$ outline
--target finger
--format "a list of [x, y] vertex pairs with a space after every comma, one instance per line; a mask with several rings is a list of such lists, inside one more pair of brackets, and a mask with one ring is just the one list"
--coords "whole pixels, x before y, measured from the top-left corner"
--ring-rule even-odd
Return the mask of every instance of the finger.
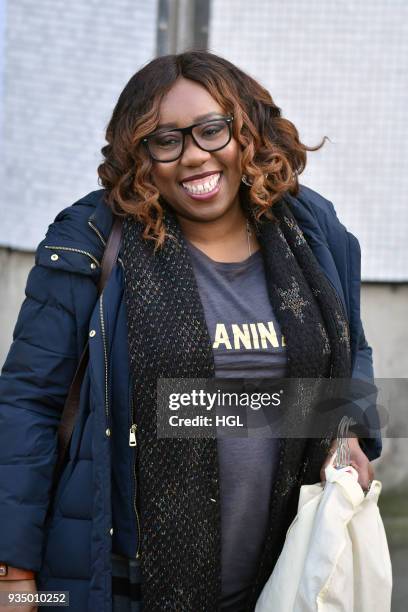
[[374, 479], [374, 470], [372, 465], [370, 461], [367, 459], [364, 464], [362, 472], [363, 477], [361, 487], [366, 491], [368, 491], [371, 485], [371, 483]]
[[336, 453], [337, 447], [337, 441], [335, 441], [332, 445], [327, 454], [327, 456], [321, 468], [320, 473], [320, 481], [325, 483], [326, 479], [325, 470], [328, 465], [333, 461], [333, 457]]
[[362, 488], [363, 490], [367, 490], [369, 485], [370, 479], [368, 467], [368, 465], [363, 464], [358, 464], [354, 461], [351, 461], [350, 464], [357, 472], [358, 474], [358, 482]]

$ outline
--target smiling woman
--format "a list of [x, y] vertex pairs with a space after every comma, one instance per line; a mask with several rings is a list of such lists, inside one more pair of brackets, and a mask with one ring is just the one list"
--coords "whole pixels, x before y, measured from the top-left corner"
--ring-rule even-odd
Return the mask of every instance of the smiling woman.
[[[40, 590], [70, 590], [70, 606], [77, 612], [108, 610], [137, 612], [252, 612], [280, 554], [288, 527], [295, 515], [301, 484], [317, 482], [332, 445], [333, 430], [322, 439], [256, 437], [240, 426], [236, 437], [162, 438], [157, 435], [157, 388], [159, 379], [267, 378], [320, 378], [372, 377], [371, 350], [365, 339], [359, 312], [359, 248], [357, 240], [341, 225], [330, 202], [297, 181], [306, 164], [307, 147], [262, 86], [229, 61], [203, 50], [156, 58], [132, 77], [120, 96], [108, 126], [98, 173], [103, 187], [60, 212], [38, 249], [10, 352], [0, 378], [0, 488], [1, 492], [0, 555], [3, 577], [35, 575]], [[50, 504], [50, 491], [56, 446], [56, 430], [83, 349], [89, 356], [80, 391], [74, 387], [79, 410], [62, 475]], [[374, 440], [353, 439], [350, 456], [365, 489], [373, 476], [369, 460], [379, 456], [380, 444]], [[97, 288], [104, 280], [104, 264], [113, 238], [122, 237], [118, 260], [99, 298]], [[310, 408], [306, 397], [297, 405], [299, 420]]]
[[[107, 130], [108, 145], [102, 149], [105, 159], [98, 169], [100, 180], [108, 192], [108, 200], [114, 211], [129, 213], [145, 224], [144, 236], [160, 246], [164, 242], [163, 208], [160, 203], [164, 200], [177, 210], [185, 224], [193, 231], [190, 221], [212, 222], [227, 212], [227, 226], [234, 208], [239, 209], [238, 191], [243, 174], [250, 186], [249, 197], [258, 218], [264, 214], [270, 215], [272, 205], [285, 193], [297, 194], [298, 176], [306, 165], [306, 150], [318, 150], [323, 144], [310, 148], [300, 142], [296, 127], [284, 117], [267, 90], [233, 64], [213, 54], [195, 51], [174, 56], [159, 57], [132, 77], [120, 97]], [[209, 184], [199, 180], [214, 174], [219, 174], [219, 181], [208, 194]], [[233, 215], [235, 224], [243, 222]], [[197, 207], [198, 199], [204, 204]]]
[[[185, 234], [191, 237], [192, 242], [198, 243], [202, 237], [195, 229], [204, 227], [198, 222], [205, 222], [206, 234], [209, 229], [215, 230], [217, 241], [223, 242], [233, 227], [244, 224], [243, 214], [240, 206], [238, 194], [242, 176], [240, 147], [238, 141], [231, 137], [230, 124], [221, 120], [214, 124], [215, 118], [223, 115], [223, 109], [202, 85], [181, 76], [164, 96], [160, 105], [160, 123], [166, 123], [171, 121], [179, 125], [183, 123], [193, 123], [206, 111], [214, 116], [213, 122], [191, 128], [191, 138], [184, 132], [179, 153], [179, 157], [171, 163], [153, 163], [151, 174], [154, 183], [160, 194], [177, 212]], [[216, 130], [218, 134], [215, 144], [208, 134]]]

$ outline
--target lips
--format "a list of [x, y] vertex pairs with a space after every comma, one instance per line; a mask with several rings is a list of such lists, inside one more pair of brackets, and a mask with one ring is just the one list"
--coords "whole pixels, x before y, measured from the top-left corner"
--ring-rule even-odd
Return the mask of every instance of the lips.
[[188, 177], [185, 177], [181, 182], [180, 180], [180, 184], [190, 182], [203, 179], [204, 177], [208, 177], [221, 172], [219, 171], [213, 170], [215, 171], [210, 171], [203, 173], [192, 175]]
[[217, 172], [208, 174], [204, 177], [195, 180], [183, 181], [181, 184], [184, 189], [189, 193], [198, 194], [211, 192], [216, 186], [219, 182], [221, 176], [221, 172]]
[[222, 178], [222, 172], [217, 172], [198, 180], [183, 182], [181, 186], [184, 192], [194, 199], [201, 200], [206, 200], [215, 196], [220, 190]]

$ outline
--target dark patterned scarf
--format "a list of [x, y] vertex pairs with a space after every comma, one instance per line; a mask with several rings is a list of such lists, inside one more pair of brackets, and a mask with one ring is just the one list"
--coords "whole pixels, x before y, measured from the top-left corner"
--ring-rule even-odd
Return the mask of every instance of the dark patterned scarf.
[[[217, 446], [217, 439], [156, 439], [156, 384], [158, 378], [211, 378], [216, 376], [212, 348], [187, 246], [176, 216], [166, 206], [165, 221], [167, 231], [175, 238], [166, 240], [164, 248], [153, 254], [153, 242], [142, 239], [142, 224], [129, 217], [125, 221], [123, 242], [130, 365], [133, 378], [138, 434], [141, 535], [142, 591], [145, 612], [216, 612], [221, 589], [221, 526]], [[287, 344], [288, 376], [297, 378], [342, 377], [350, 376], [350, 353], [348, 325], [334, 290], [321, 270], [288, 205], [282, 200], [274, 209], [276, 221], [263, 220], [256, 228], [264, 259], [269, 297]], [[280, 441], [279, 468], [271, 498], [269, 526], [248, 609], [252, 611], [262, 588], [268, 578], [281, 551], [287, 529], [296, 512], [300, 484], [316, 482], [330, 442], [328, 437], [323, 440], [309, 439], [284, 439]], [[243, 190], [243, 208], [251, 215]]]

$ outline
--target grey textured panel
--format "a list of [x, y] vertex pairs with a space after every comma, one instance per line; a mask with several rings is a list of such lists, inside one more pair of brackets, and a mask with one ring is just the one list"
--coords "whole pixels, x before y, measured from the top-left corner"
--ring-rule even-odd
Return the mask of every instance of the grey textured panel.
[[130, 76], [155, 55], [157, 1], [108, 0], [8, 0], [5, 36], [4, 85], [2, 101], [5, 149], [5, 160], [0, 169], [0, 205], [1, 209], [0, 244], [26, 250], [34, 249], [58, 211], [89, 191], [98, 187], [96, 169], [100, 161], [100, 149], [104, 142], [104, 130], [120, 92]]
[[264, 84], [287, 118], [298, 127], [302, 141], [310, 145], [317, 145], [325, 134], [332, 139], [318, 152], [308, 154], [308, 167], [300, 179], [303, 183], [319, 191], [335, 204], [339, 218], [360, 240], [363, 256], [363, 278], [369, 280], [408, 281], [408, 207], [405, 202], [408, 189], [408, 173], [406, 169], [408, 134], [406, 119], [408, 60], [408, 3], [404, 0], [373, 0], [369, 2], [313, 0], [282, 2], [275, 0], [236, 0], [233, 4], [227, 0], [212, 0], [209, 48], [241, 66]]

